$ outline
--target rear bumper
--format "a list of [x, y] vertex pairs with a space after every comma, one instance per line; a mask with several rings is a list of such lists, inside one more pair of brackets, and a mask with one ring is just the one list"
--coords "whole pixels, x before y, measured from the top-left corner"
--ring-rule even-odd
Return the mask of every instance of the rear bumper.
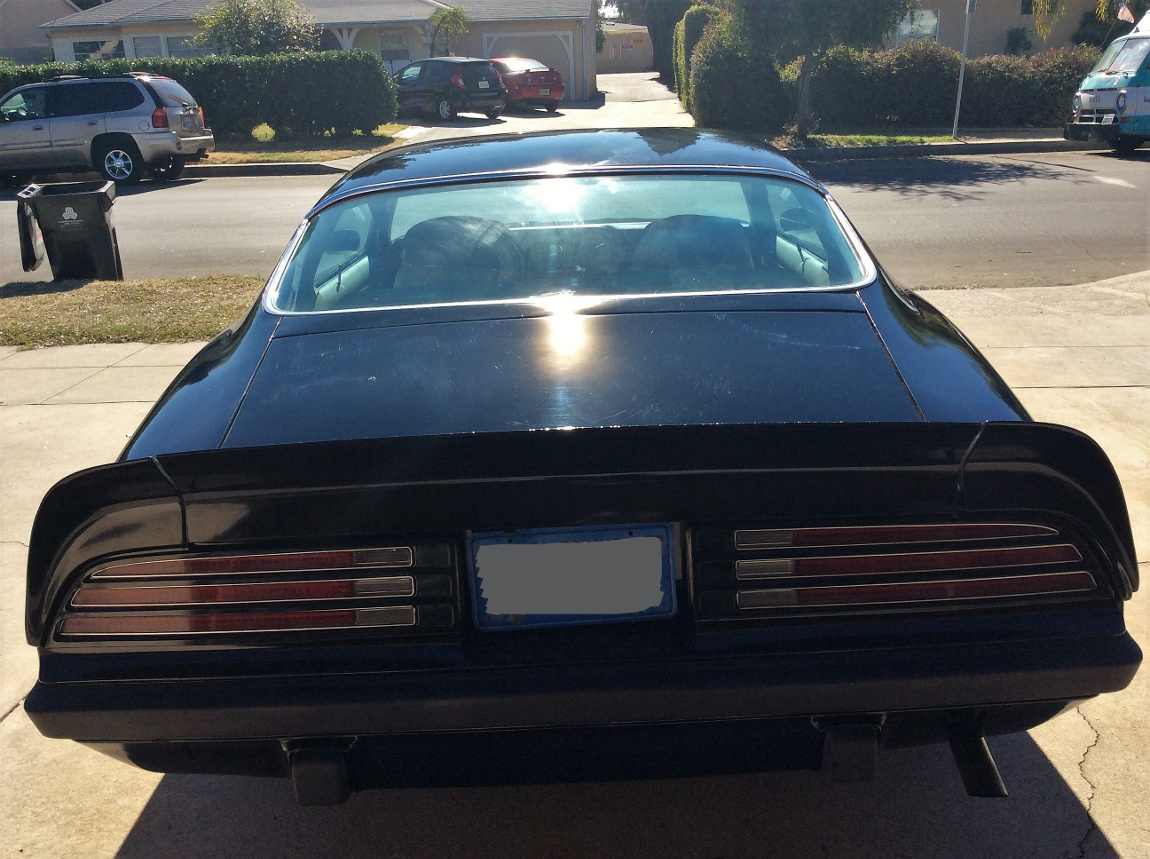
[[210, 129], [205, 129], [204, 133], [194, 136], [182, 137], [171, 131], [165, 131], [136, 135], [136, 140], [145, 163], [151, 164], [171, 156], [181, 156], [188, 160], [197, 160], [203, 156], [199, 154], [215, 150], [214, 135]]
[[1069, 122], [1064, 124], [1064, 139], [1085, 142], [1099, 142], [1114, 143], [1120, 138], [1120, 126], [1116, 123], [1105, 125], [1094, 123], [1083, 123]]
[[873, 713], [944, 711], [1074, 701], [1125, 688], [1141, 663], [1141, 651], [1128, 634], [1112, 636], [957, 646], [910, 647], [859, 651], [672, 659], [575, 665], [300, 675], [255, 678], [37, 683], [24, 704], [37, 728], [47, 736], [93, 743], [265, 740], [647, 724]]

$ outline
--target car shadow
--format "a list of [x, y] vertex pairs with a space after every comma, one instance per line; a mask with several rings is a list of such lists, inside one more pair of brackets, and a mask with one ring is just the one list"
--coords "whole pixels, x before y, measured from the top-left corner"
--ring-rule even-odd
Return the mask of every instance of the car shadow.
[[[1090, 168], [1019, 159], [966, 157], [916, 157], [830, 162], [804, 162], [800, 153], [786, 153], [823, 184], [846, 186], [862, 191], [893, 191], [905, 196], [939, 196], [957, 201], [975, 199], [985, 196], [977, 189], [992, 185], [1000, 185], [1037, 179], [1048, 180], [1052, 179], [1073, 184], [1093, 183], [1093, 172]], [[1042, 156], [1028, 155], [1026, 159]]]
[[[17, 193], [31, 184], [48, 185], [98, 181], [102, 180], [101, 174], [93, 173], [61, 174], [34, 176], [28, 180], [12, 186], [0, 188], [0, 202], [17, 200]], [[116, 186], [116, 197], [146, 193], [164, 188], [197, 183], [204, 180], [186, 176], [179, 179], [165, 181], [146, 176], [137, 184], [125, 185], [121, 184]]]
[[525, 856], [732, 857], [736, 856], [1035, 857], [1078, 855], [1089, 846], [1089, 855], [1101, 859], [1119, 856], [1078, 799], [1028, 733], [989, 740], [1012, 795], [1004, 800], [967, 797], [946, 745], [882, 752], [876, 781], [866, 784], [833, 784], [820, 773], [796, 772], [665, 780], [500, 787], [391, 790], [357, 793], [341, 806], [302, 808], [295, 804], [287, 780], [170, 775], [163, 778], [120, 848], [119, 857], [167, 855], [322, 856], [454, 856], [487, 857]]

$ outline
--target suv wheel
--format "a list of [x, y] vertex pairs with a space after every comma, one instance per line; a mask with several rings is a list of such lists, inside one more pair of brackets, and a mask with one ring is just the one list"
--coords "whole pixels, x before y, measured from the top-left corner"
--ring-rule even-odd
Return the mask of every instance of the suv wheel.
[[440, 119], [445, 120], [451, 120], [455, 118], [456, 114], [456, 110], [454, 105], [449, 98], [442, 98], [437, 101], [436, 112]]
[[114, 144], [102, 144], [97, 151], [94, 160], [94, 167], [106, 178], [120, 184], [133, 184], [141, 179], [144, 168], [141, 156], [134, 144]]
[[186, 160], [184, 156], [172, 155], [174, 156], [167, 156], [160, 161], [150, 167], [150, 171], [155, 178], [164, 181], [171, 181], [180, 177], [184, 170]]

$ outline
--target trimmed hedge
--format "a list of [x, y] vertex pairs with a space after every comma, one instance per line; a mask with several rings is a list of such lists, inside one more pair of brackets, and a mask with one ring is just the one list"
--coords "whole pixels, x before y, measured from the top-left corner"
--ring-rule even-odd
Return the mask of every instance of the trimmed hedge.
[[675, 27], [673, 48], [675, 77], [674, 86], [680, 100], [688, 112], [693, 112], [693, 107], [690, 84], [690, 72], [693, 52], [707, 25], [718, 16], [726, 13], [722, 10], [712, 6], [699, 4], [690, 7]]
[[[890, 51], [858, 51], [843, 47], [832, 49], [812, 78], [811, 108], [823, 131], [892, 127], [913, 128], [949, 127], [953, 121], [961, 55], [932, 41], [916, 40]], [[1058, 127], [1066, 119], [1073, 93], [1098, 56], [1098, 49], [1080, 46], [1049, 51], [1029, 57], [997, 55], [967, 61], [960, 125], [967, 127]], [[783, 71], [787, 88], [794, 90], [798, 67], [794, 64]]]
[[778, 71], [735, 15], [720, 15], [707, 26], [691, 57], [690, 86], [696, 122], [700, 127], [716, 127], [771, 132], [780, 131], [786, 119], [788, 104]]
[[644, 7], [647, 19], [648, 32], [651, 39], [655, 67], [664, 81], [674, 81], [673, 39], [675, 27], [690, 7], [694, 4], [695, 0], [644, 0]]
[[368, 132], [396, 116], [396, 86], [380, 59], [372, 53], [336, 51], [251, 57], [157, 58], [46, 64], [30, 66], [0, 66], [0, 94], [25, 83], [47, 80], [61, 74], [77, 74], [94, 77], [121, 74], [130, 71], [146, 71], [174, 78], [193, 94], [204, 110], [208, 124], [218, 138], [247, 138], [253, 128], [264, 123], [287, 137], [317, 136], [332, 131], [337, 133]]

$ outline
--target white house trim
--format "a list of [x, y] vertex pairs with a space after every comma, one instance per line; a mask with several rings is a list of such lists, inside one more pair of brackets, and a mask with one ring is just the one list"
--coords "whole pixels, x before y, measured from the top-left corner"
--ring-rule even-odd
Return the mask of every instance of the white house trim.
[[342, 50], [352, 50], [356, 36], [361, 29], [357, 27], [353, 28], [347, 27], [338, 27], [334, 28], [330, 28], [340, 44]]

